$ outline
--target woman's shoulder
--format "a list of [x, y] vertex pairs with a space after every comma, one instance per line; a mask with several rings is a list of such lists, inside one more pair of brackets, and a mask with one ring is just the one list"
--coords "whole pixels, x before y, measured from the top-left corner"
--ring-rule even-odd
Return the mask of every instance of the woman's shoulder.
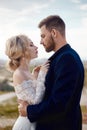
[[13, 82], [14, 86], [15, 86], [22, 83], [23, 81], [28, 80], [28, 79], [25, 74], [22, 70], [17, 69], [14, 73], [13, 76]]

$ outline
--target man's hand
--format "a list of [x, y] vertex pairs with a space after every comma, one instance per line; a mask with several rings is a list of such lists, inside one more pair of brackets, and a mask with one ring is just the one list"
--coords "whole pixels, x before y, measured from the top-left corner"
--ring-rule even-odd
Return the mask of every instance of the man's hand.
[[19, 115], [26, 117], [27, 115], [27, 106], [29, 105], [28, 102], [22, 100], [18, 100], [18, 105], [19, 103], [18, 107]]

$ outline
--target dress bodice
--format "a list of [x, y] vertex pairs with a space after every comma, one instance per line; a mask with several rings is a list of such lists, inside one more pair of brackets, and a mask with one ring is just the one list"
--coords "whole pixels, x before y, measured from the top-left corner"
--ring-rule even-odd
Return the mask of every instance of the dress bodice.
[[16, 86], [15, 87], [15, 91], [18, 99], [22, 99], [23, 100], [28, 101], [29, 104], [36, 104], [40, 102], [41, 101], [44, 94], [45, 88], [44, 84], [45, 78], [46, 73], [42, 71], [41, 70], [38, 76], [37, 80], [32, 80], [30, 79], [26, 81], [27, 80], [24, 81], [20, 84]]

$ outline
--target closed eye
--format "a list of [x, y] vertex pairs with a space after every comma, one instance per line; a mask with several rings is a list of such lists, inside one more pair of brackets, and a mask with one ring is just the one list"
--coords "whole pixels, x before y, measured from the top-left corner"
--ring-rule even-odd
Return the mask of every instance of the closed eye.
[[46, 36], [43, 34], [42, 33], [41, 38], [44, 38]]
[[31, 47], [34, 46], [33, 42], [31, 42], [30, 45]]

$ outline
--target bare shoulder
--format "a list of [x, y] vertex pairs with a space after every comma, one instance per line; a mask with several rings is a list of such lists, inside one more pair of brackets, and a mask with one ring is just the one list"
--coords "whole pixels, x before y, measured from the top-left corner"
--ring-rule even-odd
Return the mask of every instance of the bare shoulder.
[[18, 69], [14, 72], [13, 77], [13, 82], [14, 86], [15, 86], [22, 83], [24, 80], [27, 80], [27, 78], [23, 71], [21, 71]]

